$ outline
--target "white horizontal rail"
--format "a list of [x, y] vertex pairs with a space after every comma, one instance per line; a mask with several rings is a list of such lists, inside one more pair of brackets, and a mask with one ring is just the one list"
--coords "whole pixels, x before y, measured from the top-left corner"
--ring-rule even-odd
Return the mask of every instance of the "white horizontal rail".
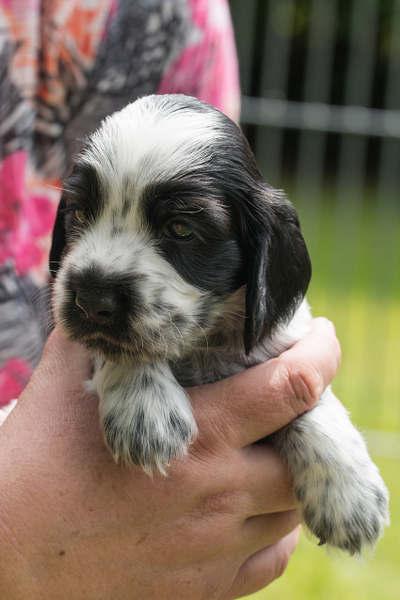
[[400, 110], [391, 110], [373, 109], [360, 106], [341, 106], [312, 102], [296, 102], [277, 99], [259, 98], [244, 96], [242, 100], [242, 107], [241, 122], [245, 124], [326, 132], [372, 136], [400, 139]]

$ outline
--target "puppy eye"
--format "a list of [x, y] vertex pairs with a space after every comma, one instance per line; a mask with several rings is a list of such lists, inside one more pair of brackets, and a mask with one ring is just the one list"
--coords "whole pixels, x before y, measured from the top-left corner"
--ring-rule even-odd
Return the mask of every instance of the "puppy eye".
[[75, 216], [80, 223], [85, 223], [86, 221], [86, 217], [85, 212], [79, 209], [76, 209], [75, 212]]
[[194, 238], [194, 232], [188, 227], [182, 223], [178, 222], [172, 222], [167, 228], [168, 233], [174, 238], [180, 240], [188, 240]]

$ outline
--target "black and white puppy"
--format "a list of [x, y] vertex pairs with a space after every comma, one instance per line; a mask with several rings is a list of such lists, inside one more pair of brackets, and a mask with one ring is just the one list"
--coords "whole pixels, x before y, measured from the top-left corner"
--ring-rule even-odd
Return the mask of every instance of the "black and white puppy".
[[[245, 138], [238, 127], [218, 110], [193, 98], [173, 95], [144, 97], [106, 119], [88, 141], [77, 159], [71, 176], [66, 179], [54, 230], [50, 266], [55, 279], [53, 302], [55, 320], [69, 338], [85, 345], [94, 355], [94, 374], [90, 385], [100, 398], [100, 415], [106, 443], [116, 460], [140, 465], [146, 470], [165, 469], [172, 457], [185, 451], [197, 430], [188, 398], [182, 386], [213, 382], [279, 355], [307, 332], [311, 315], [304, 297], [311, 274], [310, 262], [295, 210], [287, 200], [263, 180]], [[321, 542], [355, 553], [367, 545], [374, 546], [388, 521], [388, 493], [358, 431], [352, 426], [345, 410], [331, 402], [329, 394], [323, 394], [317, 406], [274, 435], [274, 443], [287, 459], [304, 521]]]

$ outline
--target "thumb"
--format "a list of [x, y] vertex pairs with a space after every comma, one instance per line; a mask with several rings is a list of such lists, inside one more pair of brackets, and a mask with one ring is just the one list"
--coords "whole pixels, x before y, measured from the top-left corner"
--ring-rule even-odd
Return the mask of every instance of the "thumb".
[[298, 544], [301, 527], [299, 524], [291, 533], [272, 545], [259, 551], [248, 559], [241, 567], [231, 589], [230, 598], [240, 598], [256, 592], [267, 586], [283, 574], [294, 551]]
[[61, 409], [63, 413], [76, 411], [77, 405], [82, 404], [81, 400], [88, 395], [86, 383], [91, 377], [92, 361], [89, 353], [80, 346], [66, 339], [56, 328], [51, 334], [45, 346], [41, 360], [24, 391], [19, 398], [17, 406], [11, 414], [9, 418], [19, 409], [23, 408], [23, 413], [26, 419], [38, 419], [38, 411], [49, 418]]
[[90, 355], [77, 344], [69, 341], [57, 329], [52, 332], [47, 342], [40, 362], [14, 408], [0, 429], [3, 442], [9, 447], [26, 445], [27, 450], [40, 445], [41, 455], [46, 457], [57, 448], [65, 454], [65, 445], [78, 446], [80, 437], [90, 443], [101, 440], [101, 434], [99, 433], [97, 399], [87, 390], [86, 383], [91, 377], [92, 363]]
[[42, 358], [32, 378], [33, 381], [36, 377], [57, 378], [59, 384], [66, 382], [69, 385], [74, 382], [85, 381], [91, 377], [92, 363], [89, 353], [79, 345], [66, 339], [56, 327], [51, 334], [45, 346]]

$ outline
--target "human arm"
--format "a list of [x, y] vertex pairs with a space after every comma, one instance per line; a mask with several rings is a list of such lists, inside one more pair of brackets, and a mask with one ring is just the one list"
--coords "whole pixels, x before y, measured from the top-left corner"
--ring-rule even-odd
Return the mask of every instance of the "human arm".
[[313, 321], [311, 333], [280, 357], [216, 384], [189, 389], [199, 433], [187, 456], [173, 461], [167, 477], [156, 474], [151, 478], [138, 468], [129, 469], [115, 464], [104, 446], [99, 427], [96, 398], [84, 391], [84, 381], [90, 377], [90, 359], [84, 351], [55, 332], [47, 344], [42, 361], [16, 407], [0, 430], [1, 476], [0, 522], [2, 541], [0, 552], [0, 597], [16, 599], [87, 600], [141, 598], [229, 600], [253, 592], [268, 584], [284, 571], [298, 538], [298, 519], [286, 466], [271, 446], [252, 443], [275, 431], [315, 405], [320, 394], [330, 382], [338, 368], [340, 351], [332, 326], [324, 318]]

